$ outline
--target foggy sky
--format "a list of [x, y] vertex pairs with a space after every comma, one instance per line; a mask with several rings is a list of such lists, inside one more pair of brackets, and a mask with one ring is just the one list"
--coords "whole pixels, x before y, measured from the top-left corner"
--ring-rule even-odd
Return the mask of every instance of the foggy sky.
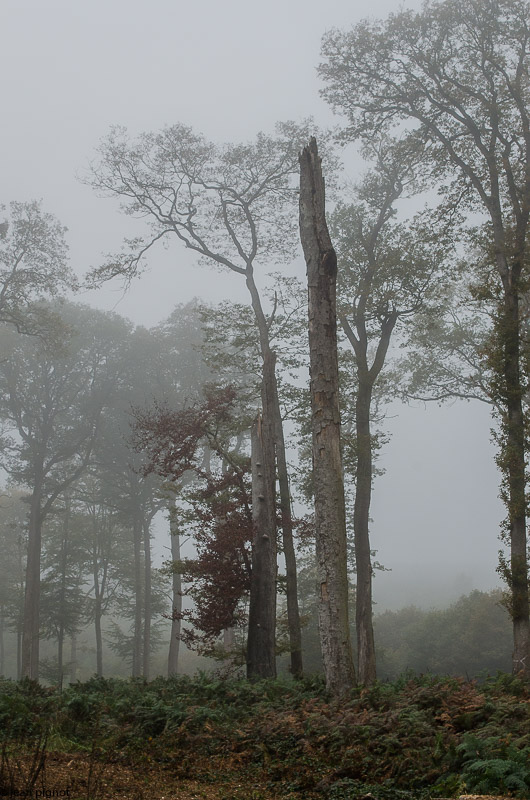
[[[347, 27], [364, 16], [368, 6], [344, 0], [272, 0], [266, 3], [243, 0], [205, 0], [201, 2], [100, 0], [0, 0], [0, 56], [2, 60], [1, 191], [0, 203], [42, 197], [44, 210], [52, 212], [68, 227], [72, 264], [79, 276], [100, 263], [103, 253], [118, 250], [123, 236], [134, 230], [133, 223], [119, 215], [116, 202], [97, 198], [91, 189], [79, 181], [102, 138], [112, 124], [126, 125], [133, 135], [178, 122], [190, 125], [217, 142], [252, 139], [259, 130], [272, 132], [275, 121], [313, 116], [322, 125], [339, 123], [319, 97], [316, 70], [322, 33], [332, 27]], [[376, 481], [373, 511], [372, 540], [380, 561], [394, 571], [376, 576], [375, 595], [382, 606], [419, 602], [426, 604], [476, 588], [490, 589], [499, 582], [496, 575], [498, 523], [504, 512], [497, 497], [499, 480], [493, 462], [494, 451], [489, 442], [489, 410], [477, 403], [443, 408], [393, 408], [387, 426], [394, 436], [380, 459], [387, 473]], [[178, 246], [152, 255], [152, 269], [124, 295], [118, 283], [77, 299], [130, 317], [136, 324], [153, 325], [168, 315], [175, 304], [199, 295], [210, 302], [226, 298], [247, 299], [241, 276], [196, 267], [192, 258]], [[382, 17], [402, 4], [373, 0], [368, 11]], [[419, 7], [420, 2], [406, 2], [407, 7]]]

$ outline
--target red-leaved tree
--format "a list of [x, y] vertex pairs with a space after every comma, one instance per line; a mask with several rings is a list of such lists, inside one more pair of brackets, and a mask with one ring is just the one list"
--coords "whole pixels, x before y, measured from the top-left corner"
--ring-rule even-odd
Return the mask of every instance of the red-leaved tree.
[[147, 458], [145, 473], [154, 472], [169, 481], [178, 482], [187, 473], [194, 471], [194, 483], [184, 496], [189, 509], [186, 515], [189, 528], [193, 533], [197, 552], [196, 558], [183, 560], [171, 565], [190, 585], [186, 593], [194, 600], [194, 608], [172, 612], [194, 626], [181, 631], [180, 638], [189, 646], [206, 653], [212, 653], [221, 632], [245, 626], [246, 620], [244, 602], [250, 592], [252, 525], [250, 460], [238, 452], [243, 438], [238, 429], [247, 424], [238, 416], [237, 425], [235, 419], [236, 393], [232, 387], [217, 388], [206, 387], [204, 402], [176, 411], [157, 404], [150, 410], [135, 410], [135, 449], [143, 451]]

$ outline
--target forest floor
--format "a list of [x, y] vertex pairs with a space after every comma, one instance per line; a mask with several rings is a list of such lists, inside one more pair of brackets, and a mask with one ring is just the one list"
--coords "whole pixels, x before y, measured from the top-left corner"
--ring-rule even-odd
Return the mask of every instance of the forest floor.
[[[138, 769], [110, 764], [99, 764], [95, 770], [89, 759], [58, 753], [48, 755], [45, 773], [35, 786], [32, 796], [36, 798], [53, 797], [67, 796], [71, 800], [83, 800], [88, 797], [100, 800], [277, 800], [276, 789], [267, 786], [267, 781], [246, 783], [223, 780], [222, 772], [210, 777], [210, 783], [179, 778], [171, 769], [154, 766]], [[513, 795], [467, 795], [460, 795], [458, 800], [511, 800]], [[364, 792], [349, 796], [364, 800], [376, 800], [376, 794]], [[306, 795], [294, 792], [290, 795], [282, 795], [283, 798], [302, 798]], [[432, 795], [432, 800], [452, 800]], [[60, 794], [68, 789], [69, 795]], [[310, 792], [307, 797], [315, 797]]]
[[[94, 765], [89, 758], [63, 753], [51, 753], [47, 755], [45, 771], [39, 778], [31, 794], [33, 798], [66, 797], [70, 800], [84, 800], [91, 797], [100, 800], [278, 800], [276, 789], [267, 785], [267, 781], [257, 782], [239, 782], [235, 780], [224, 780], [221, 770], [216, 774], [209, 765], [210, 775], [208, 782], [182, 779], [170, 768], [153, 765], [139, 769], [104, 762]], [[511, 800], [513, 795], [473, 795], [459, 795], [459, 800]], [[376, 800], [376, 794], [365, 792], [347, 796], [361, 800]], [[294, 798], [315, 797], [314, 792], [307, 794], [294, 791], [291, 795], [282, 794], [282, 798]], [[432, 800], [452, 800], [432, 795]], [[11, 796], [0, 794], [2, 798]]]
[[508, 674], [480, 683], [453, 678], [426, 676], [358, 688], [340, 702], [327, 695], [320, 679], [250, 683], [201, 675], [196, 678], [157, 679], [153, 682], [94, 679], [71, 686], [61, 693], [27, 682], [0, 681], [0, 797], [67, 797], [71, 800], [308, 800], [429, 800], [473, 796], [503, 798], [530, 798], [530, 686]]
[[[261, 781], [249, 779], [248, 775], [237, 776], [232, 769], [230, 778], [223, 772], [221, 763], [216, 766], [210, 763], [206, 774], [199, 780], [186, 779], [179, 776], [178, 771], [166, 766], [155, 765], [139, 768], [108, 763], [98, 764], [97, 769], [92, 769], [89, 759], [55, 753], [48, 756], [45, 773], [35, 786], [35, 790], [48, 791], [40, 795], [32, 793], [33, 797], [55, 796], [51, 792], [56, 791], [56, 798], [61, 790], [69, 789], [68, 800], [84, 800], [88, 797], [100, 800], [278, 800], [278, 790], [267, 781], [265, 775]], [[282, 799], [294, 798], [299, 800], [307, 795], [296, 791], [281, 794]], [[313, 792], [306, 797], [314, 797]]]
[[33, 798], [66, 797], [71, 800], [136, 800], [276, 800], [277, 795], [263, 784], [244, 784], [235, 780], [225, 780], [222, 772], [215, 773], [210, 763], [208, 780], [191, 780], [182, 778], [174, 768], [157, 764], [137, 766], [114, 764], [103, 758], [96, 763], [86, 756], [54, 752], [47, 755], [45, 770], [39, 777], [31, 794]]

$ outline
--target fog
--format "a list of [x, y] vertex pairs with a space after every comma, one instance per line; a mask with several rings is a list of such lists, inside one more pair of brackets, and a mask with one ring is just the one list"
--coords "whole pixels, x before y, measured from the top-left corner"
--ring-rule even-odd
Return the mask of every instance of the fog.
[[[313, 116], [318, 125], [334, 125], [339, 122], [319, 96], [317, 72], [321, 36], [327, 28], [351, 26], [365, 14], [367, 6], [343, 0], [272, 0], [266, 4], [237, 0], [207, 0], [193, 4], [171, 0], [94, 2], [3, 0], [0, 10], [0, 57], [2, 61], [2, 124], [0, 128], [2, 204], [36, 198], [68, 228], [71, 263], [79, 277], [102, 262], [105, 253], [118, 250], [124, 236], [135, 234], [136, 222], [121, 215], [116, 201], [99, 197], [83, 182], [99, 143], [112, 125], [126, 126], [133, 135], [179, 122], [193, 127], [215, 142], [245, 141], [261, 130], [273, 132], [275, 121]], [[397, 608], [413, 603], [427, 607], [443, 605], [474, 588], [488, 590], [500, 584], [496, 573], [499, 525], [504, 513], [498, 497], [499, 475], [495, 467], [489, 408], [479, 403], [405, 406], [396, 401], [389, 409], [385, 426], [391, 440], [383, 448], [378, 465], [386, 473], [375, 480], [371, 534], [378, 560], [390, 571], [377, 573], [374, 590], [378, 609]], [[198, 266], [194, 257], [176, 244], [149, 254], [150, 270], [126, 290], [116, 281], [96, 291], [83, 290], [75, 299], [103, 310], [114, 310], [139, 325], [150, 327], [166, 318], [175, 306], [196, 296], [213, 303], [227, 298], [247, 302], [244, 281], [232, 273]], [[369, 5], [370, 14], [382, 17], [403, 4], [376, 0]], [[159, 560], [167, 543], [167, 523], [157, 520], [157, 556]], [[301, 257], [289, 270], [304, 279], [304, 267]], [[354, 173], [359, 165], [348, 155], [348, 168]]]

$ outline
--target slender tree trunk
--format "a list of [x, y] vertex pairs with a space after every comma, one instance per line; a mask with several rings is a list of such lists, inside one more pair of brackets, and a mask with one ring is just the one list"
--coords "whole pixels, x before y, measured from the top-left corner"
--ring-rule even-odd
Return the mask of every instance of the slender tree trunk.
[[20, 580], [19, 584], [17, 610], [16, 625], [17, 657], [17, 680], [22, 680], [22, 649], [23, 629], [24, 611], [25, 595], [26, 557], [27, 547], [20, 536], [17, 543], [18, 545], [18, 572]]
[[66, 608], [66, 579], [68, 555], [68, 542], [70, 518], [70, 499], [66, 493], [65, 500], [65, 509], [62, 530], [61, 554], [60, 558], [61, 562], [60, 566], [61, 580], [59, 603], [59, 619], [58, 642], [58, 679], [59, 687], [62, 691], [63, 681], [63, 657], [64, 635]]
[[103, 600], [106, 583], [106, 578], [108, 566], [108, 562], [105, 563], [103, 576], [100, 577], [99, 571], [97, 543], [93, 563], [94, 599], [94, 626], [96, 649], [96, 673], [98, 677], [103, 677], [103, 647], [102, 630]]
[[142, 540], [142, 525], [141, 510], [137, 507], [134, 513], [133, 528], [134, 568], [134, 616], [133, 639], [132, 677], [138, 677], [141, 675], [142, 663], [142, 609], [143, 605], [142, 588], [142, 562], [141, 558]]
[[31, 500], [28, 533], [28, 540], [23, 625], [21, 664], [21, 675], [38, 681], [39, 661], [40, 613], [40, 574], [41, 552], [41, 483], [37, 477]]
[[62, 690], [63, 684], [63, 665], [64, 635], [64, 628], [60, 622], [58, 633], [58, 648], [57, 652], [58, 662], [58, 682], [59, 690]]
[[274, 397], [275, 405], [276, 431], [276, 450], [283, 546], [286, 569], [286, 591], [290, 654], [290, 667], [293, 677], [301, 677], [303, 672], [301, 628], [298, 598], [297, 573], [296, 559], [293, 536], [293, 527], [291, 507], [291, 501], [282, 421], [277, 389], [277, 385], [275, 380], [275, 393]]
[[370, 290], [371, 278], [359, 297], [355, 318], [356, 334], [345, 316], [341, 318], [343, 328], [354, 350], [358, 380], [356, 404], [356, 443], [357, 447], [354, 516], [354, 537], [357, 579], [356, 590], [356, 626], [358, 650], [359, 683], [370, 684], [376, 679], [376, 663], [372, 616], [372, 570], [369, 534], [369, 517], [372, 488], [372, 466], [373, 456], [370, 424], [373, 387], [383, 367], [393, 331], [398, 318], [397, 310], [390, 311], [381, 322], [381, 333], [371, 367], [368, 369], [368, 338], [366, 332], [366, 303]]
[[102, 618], [101, 598], [97, 597], [95, 604], [95, 615], [94, 622], [96, 646], [96, 673], [98, 677], [103, 677], [103, 651], [102, 628], [101, 624]]
[[[269, 332], [258, 291], [253, 278], [253, 273], [249, 270], [247, 274], [247, 283], [259, 332], [261, 353], [263, 360], [263, 418], [266, 423], [262, 430], [269, 430], [273, 436], [278, 475], [280, 507], [282, 526], [282, 538], [286, 567], [287, 608], [290, 649], [291, 671], [294, 676], [300, 676], [303, 672], [301, 638], [301, 626], [298, 602], [297, 571], [293, 535], [293, 528], [288, 473], [283, 428], [275, 368], [275, 357], [270, 347]], [[271, 423], [269, 428], [268, 422], [269, 418]]]
[[504, 319], [501, 327], [504, 355], [504, 377], [506, 388], [506, 444], [501, 457], [507, 477], [508, 503], [510, 531], [510, 564], [511, 610], [514, 640], [513, 671], [530, 675], [530, 631], [529, 608], [528, 567], [526, 525], [525, 427], [522, 403], [523, 394], [520, 372], [520, 342], [521, 336], [518, 289], [512, 272], [512, 281], [505, 283]]
[[232, 652], [235, 646], [235, 629], [232, 627], [223, 630], [223, 649], [228, 653]]
[[4, 612], [5, 614], [3, 605], [0, 609], [0, 676], [5, 675], [5, 654], [4, 631]]
[[22, 680], [22, 643], [23, 633], [20, 627], [17, 630], [17, 680]]
[[343, 694], [355, 684], [355, 673], [351, 647], [349, 622], [345, 507], [340, 444], [340, 418], [338, 396], [338, 370], [336, 316], [336, 255], [331, 243], [325, 217], [325, 201], [324, 184], [316, 142], [314, 137], [300, 155], [301, 174], [300, 187], [300, 232], [307, 268], [313, 448], [313, 462], [317, 561], [319, 588], [319, 622], [321, 646], [327, 687], [335, 694]]
[[356, 623], [358, 658], [358, 683], [365, 685], [373, 683], [376, 678], [376, 663], [372, 616], [372, 571], [369, 535], [369, 516], [372, 487], [372, 447], [370, 427], [370, 413], [372, 386], [368, 379], [360, 376], [356, 406], [357, 467], [354, 512], [354, 533], [356, 568]]
[[77, 679], [77, 635], [73, 634], [71, 638], [70, 665], [70, 682], [75, 683]]
[[[104, 583], [104, 578], [100, 579], [98, 561], [98, 552], [96, 542], [95, 547], [93, 563], [94, 601], [94, 625], [96, 649], [96, 673], [98, 677], [103, 677], [103, 650], [102, 627]], [[105, 565], [105, 573], [107, 566]]]
[[[181, 573], [174, 571], [172, 575], [172, 619], [168, 660], [168, 677], [178, 674], [178, 666], [180, 646], [182, 603], [182, 582]], [[180, 535], [180, 526], [179, 513], [176, 503], [177, 494], [193, 480], [193, 472], [189, 471], [184, 474], [179, 481], [166, 484], [166, 490], [167, 494], [171, 544], [171, 559], [175, 564], [181, 561]], [[205, 472], [210, 473], [211, 449], [206, 445], [203, 453], [202, 468]]]
[[[168, 660], [168, 677], [178, 674], [178, 664], [180, 643], [181, 625], [182, 601], [182, 582], [180, 572], [174, 571], [172, 575], [172, 619]], [[180, 548], [180, 537], [176, 515], [171, 508], [170, 517], [171, 557], [173, 562], [180, 562], [181, 557]]]
[[[254, 679], [276, 676], [275, 642], [276, 608], [276, 533], [274, 499], [274, 459], [272, 430], [268, 429], [272, 420], [258, 417], [252, 427], [251, 437], [252, 447], [252, 505], [254, 526], [252, 548], [252, 564], [249, 612], [247, 654], [247, 678]], [[274, 369], [274, 364], [264, 366]]]
[[[103, 650], [102, 627], [103, 607], [107, 584], [109, 561], [109, 546], [112, 533], [112, 527], [105, 517], [98, 522], [95, 506], [92, 510], [92, 533], [93, 537], [92, 556], [92, 564], [94, 595], [94, 627], [96, 650], [96, 673], [98, 677], [103, 677]], [[100, 572], [102, 566], [104, 572]]]
[[146, 515], [143, 523], [144, 533], [144, 619], [143, 642], [143, 675], [148, 681], [150, 674], [151, 629], [151, 561], [151, 551], [150, 547], [151, 541], [149, 520]]

